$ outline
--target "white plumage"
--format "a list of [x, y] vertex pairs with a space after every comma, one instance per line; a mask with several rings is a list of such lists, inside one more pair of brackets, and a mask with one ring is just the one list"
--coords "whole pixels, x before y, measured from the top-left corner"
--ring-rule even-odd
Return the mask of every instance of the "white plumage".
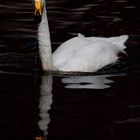
[[121, 53], [125, 53], [124, 49], [127, 47], [124, 44], [128, 38], [128, 35], [124, 35], [116, 37], [105, 38], [99, 37], [86, 37], [82, 34], [78, 34], [78, 36], [71, 39], [65, 42], [57, 48], [55, 52], [52, 55], [51, 49], [50, 36], [47, 17], [46, 8], [44, 5], [42, 20], [39, 26], [38, 30], [39, 50], [43, 68], [44, 71], [50, 70], [54, 70], [70, 72], [94, 72], [109, 64], [114, 63], [118, 60], [118, 54]]
[[78, 37], [73, 38], [67, 41], [60, 46], [53, 54], [53, 60], [54, 68], [61, 71], [75, 71], [90, 72], [94, 72], [99, 69], [109, 64], [116, 62], [116, 61], [118, 58], [118, 53], [123, 52], [121, 53], [125, 53], [125, 51], [123, 49], [125, 48], [124, 43], [127, 39], [128, 37], [129, 36], [125, 35], [119, 37], [103, 38], [91, 37], [87, 38], [80, 34], [79, 33]]

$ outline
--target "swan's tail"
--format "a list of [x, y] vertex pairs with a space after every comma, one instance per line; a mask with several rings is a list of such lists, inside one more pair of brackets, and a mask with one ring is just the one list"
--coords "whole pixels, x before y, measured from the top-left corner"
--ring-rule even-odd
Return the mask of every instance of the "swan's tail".
[[109, 38], [109, 42], [110, 41], [114, 44], [118, 46], [122, 49], [125, 49], [126, 47], [125, 42], [128, 40], [129, 36], [127, 35], [122, 35], [118, 37], [113, 37]]

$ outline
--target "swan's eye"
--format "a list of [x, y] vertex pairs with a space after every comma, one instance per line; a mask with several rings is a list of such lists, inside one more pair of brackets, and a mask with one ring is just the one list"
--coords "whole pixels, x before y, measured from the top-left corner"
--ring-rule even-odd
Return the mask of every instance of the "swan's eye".
[[35, 23], [38, 24], [41, 22], [42, 18], [42, 17], [38, 11], [37, 11], [36, 15], [34, 17]]

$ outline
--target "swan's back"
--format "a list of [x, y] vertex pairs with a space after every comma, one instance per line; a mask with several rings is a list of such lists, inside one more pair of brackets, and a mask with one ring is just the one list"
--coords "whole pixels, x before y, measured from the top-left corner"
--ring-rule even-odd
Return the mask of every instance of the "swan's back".
[[118, 56], [117, 56], [119, 52], [123, 52], [124, 53], [125, 46], [124, 44], [125, 42], [128, 38], [128, 36], [126, 35], [118, 37], [105, 38], [95, 37], [84, 37], [83, 35], [79, 34], [78, 37], [73, 38], [63, 43], [53, 54], [53, 63], [56, 70], [65, 71], [73, 71], [90, 72], [94, 72], [103, 67], [111, 63], [115, 63], [118, 58]]
[[87, 39], [91, 41], [96, 41], [94, 40], [98, 41], [96, 40], [100, 41], [100, 40], [109, 42], [116, 45], [122, 49], [125, 49], [126, 47], [124, 44], [128, 38], [128, 35], [120, 35], [122, 36], [114, 37], [105, 38], [103, 37], [87, 37]]

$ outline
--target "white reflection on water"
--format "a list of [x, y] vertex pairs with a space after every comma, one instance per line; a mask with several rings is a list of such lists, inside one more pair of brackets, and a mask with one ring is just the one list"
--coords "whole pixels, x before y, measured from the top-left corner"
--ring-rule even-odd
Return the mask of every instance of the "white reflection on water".
[[109, 88], [112, 86], [109, 84], [114, 83], [112, 82], [114, 81], [107, 78], [111, 77], [115, 75], [97, 75], [93, 76], [71, 76], [66, 78], [62, 78], [62, 82], [66, 84], [65, 88], [83, 89], [104, 89]]
[[[40, 92], [41, 96], [39, 100], [39, 104], [40, 114], [39, 112], [40, 120], [38, 122], [39, 128], [43, 133], [44, 134], [43, 138], [46, 139], [47, 139], [48, 131], [48, 125], [50, 122], [50, 117], [48, 112], [51, 108], [51, 104], [53, 103], [52, 86], [53, 82], [53, 77], [51, 76], [43, 76], [42, 79], [42, 83], [40, 87]], [[109, 84], [113, 83], [113, 80], [108, 79], [111, 77], [118, 76], [123, 76], [121, 75], [96, 75], [94, 76], [70, 76], [66, 78], [63, 78], [61, 79], [63, 83], [68, 84], [64, 87], [66, 88], [83, 89], [105, 89], [111, 87], [111, 85]]]
[[52, 88], [53, 80], [52, 76], [43, 76], [42, 79], [42, 83], [40, 87], [40, 92], [41, 96], [39, 100], [39, 104], [40, 114], [39, 112], [40, 119], [38, 123], [40, 131], [41, 130], [44, 134], [45, 139], [48, 134], [47, 129], [48, 129], [48, 125], [50, 122], [50, 117], [48, 111], [50, 110], [52, 102], [53, 102], [52, 95]]

